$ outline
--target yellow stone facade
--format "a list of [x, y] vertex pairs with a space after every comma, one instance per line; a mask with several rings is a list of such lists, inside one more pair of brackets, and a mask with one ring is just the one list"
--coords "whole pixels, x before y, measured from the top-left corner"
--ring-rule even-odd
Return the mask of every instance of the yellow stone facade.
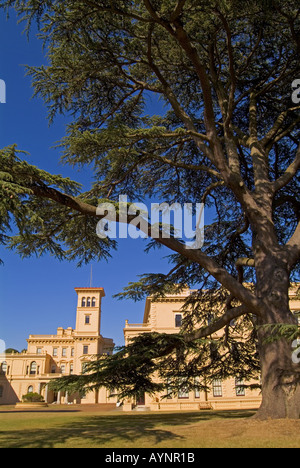
[[56, 335], [30, 335], [27, 341], [28, 345], [26, 352], [15, 354], [0, 355], [0, 405], [7, 404], [14, 404], [22, 400], [22, 396], [30, 392], [39, 393], [47, 403], [83, 403], [111, 403], [116, 400], [110, 398], [107, 389], [100, 389], [98, 393], [89, 392], [85, 395], [68, 395], [62, 392], [56, 393], [48, 390], [48, 385], [51, 380], [65, 375], [80, 374], [85, 364], [96, 355], [112, 354], [114, 347], [113, 339], [103, 338], [100, 333], [101, 319], [101, 301], [105, 294], [103, 288], [75, 288], [78, 298], [75, 330], [71, 327], [66, 329], [58, 328]]
[[[40, 393], [48, 404], [117, 404], [117, 396], [111, 396], [109, 391], [103, 388], [96, 392], [90, 392], [85, 395], [69, 395], [63, 392], [55, 393], [47, 388], [51, 380], [66, 375], [81, 373], [86, 362], [93, 359], [97, 355], [113, 354], [114, 345], [113, 340], [102, 336], [100, 332], [101, 326], [101, 302], [105, 294], [103, 288], [75, 288], [78, 298], [75, 329], [70, 327], [66, 329], [58, 328], [56, 335], [30, 335], [27, 341], [28, 345], [26, 352], [11, 354], [0, 354], [0, 405], [11, 405], [21, 401], [23, 395], [31, 392]], [[259, 391], [252, 391], [246, 388], [241, 389], [240, 385], [252, 382], [241, 382], [234, 378], [223, 381], [215, 381], [209, 392], [191, 391], [169, 399], [161, 398], [165, 395], [158, 394], [154, 397], [146, 394], [138, 401], [124, 401], [123, 406], [123, 411], [141, 410], [164, 411], [213, 409], [217, 410], [232, 409], [254, 409], [260, 407], [261, 399]], [[154, 300], [150, 297], [146, 299], [143, 322], [138, 324], [131, 324], [126, 320], [124, 331], [125, 344], [129, 343], [131, 339], [142, 333], [156, 332], [161, 333], [178, 333], [183, 316], [182, 308], [191, 291], [187, 289], [178, 294], [168, 295], [158, 300]], [[300, 301], [296, 296], [296, 287], [292, 287], [290, 294], [290, 302], [291, 310], [300, 317]]]
[[[191, 410], [210, 409], [218, 410], [241, 409], [255, 409], [259, 407], [261, 403], [260, 391], [239, 387], [239, 385], [248, 385], [254, 382], [240, 382], [237, 375], [236, 378], [229, 379], [225, 381], [216, 380], [211, 387], [209, 392], [204, 392], [192, 391], [169, 399], [163, 398], [163, 395], [150, 396], [146, 395], [138, 401], [127, 401], [122, 408], [126, 411], [130, 411], [134, 409], [147, 409], [155, 411]], [[142, 333], [149, 333], [153, 332], [162, 333], [178, 333], [183, 316], [182, 308], [185, 302], [187, 297], [191, 294], [191, 290], [187, 289], [179, 294], [172, 295], [168, 295], [163, 298], [154, 301], [149, 297], [146, 301], [143, 323], [137, 324], [130, 324], [127, 319], [124, 330], [125, 344], [128, 344], [132, 338]], [[290, 302], [291, 310], [296, 314], [300, 314], [300, 301], [296, 296], [296, 287], [293, 287], [290, 292]]]

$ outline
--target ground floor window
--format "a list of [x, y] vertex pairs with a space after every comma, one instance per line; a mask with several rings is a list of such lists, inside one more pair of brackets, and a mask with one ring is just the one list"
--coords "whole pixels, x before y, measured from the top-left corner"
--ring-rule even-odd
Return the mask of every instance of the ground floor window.
[[138, 398], [137, 396], [136, 402], [137, 406], [144, 406], [146, 401], [145, 397], [145, 393], [141, 394]]
[[195, 378], [195, 383], [194, 381], [195, 385], [194, 392], [195, 399], [201, 398], [200, 397], [200, 390], [199, 386], [200, 384], [200, 380], [199, 378]]
[[178, 398], [181, 399], [188, 399], [189, 397], [189, 393], [188, 389], [186, 385], [182, 384], [179, 389], [178, 394]]
[[235, 381], [236, 396], [245, 396], [245, 392], [244, 381], [242, 379], [238, 378], [236, 378]]
[[213, 390], [213, 396], [216, 397], [222, 397], [223, 393], [222, 390], [222, 380], [220, 379], [215, 379], [212, 384]]

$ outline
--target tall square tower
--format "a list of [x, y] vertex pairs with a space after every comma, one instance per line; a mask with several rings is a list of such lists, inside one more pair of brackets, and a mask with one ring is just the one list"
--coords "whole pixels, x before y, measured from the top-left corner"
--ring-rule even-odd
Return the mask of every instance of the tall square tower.
[[103, 296], [104, 298], [105, 293], [103, 288], [87, 287], [85, 288], [75, 288], [78, 298], [77, 306], [76, 323], [76, 327], [75, 329], [76, 335], [86, 335], [98, 337], [100, 336], [101, 320], [101, 301]]

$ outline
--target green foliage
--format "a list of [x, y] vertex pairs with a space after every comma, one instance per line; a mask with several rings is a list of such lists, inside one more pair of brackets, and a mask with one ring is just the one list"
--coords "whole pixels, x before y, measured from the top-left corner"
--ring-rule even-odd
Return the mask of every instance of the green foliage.
[[[116, 244], [110, 240], [100, 240], [96, 235], [95, 208], [100, 200], [115, 202], [125, 192], [131, 201], [155, 199], [171, 203], [204, 202], [210, 214], [205, 231], [205, 243], [200, 252], [188, 253], [177, 243], [170, 258], [171, 270], [167, 275], [150, 273], [129, 284], [120, 296], [139, 300], [152, 293], [155, 297], [174, 291], [174, 284], [196, 288], [198, 292], [186, 304], [185, 334], [210, 322], [216, 325], [229, 308], [239, 306], [235, 291], [246, 293], [240, 283], [247, 281], [254, 284], [252, 299], [261, 280], [253, 266], [246, 263], [241, 274], [236, 262], [242, 258], [254, 259], [255, 242], [269, 252], [272, 239], [275, 244], [271, 260], [287, 251], [286, 244], [296, 230], [300, 217], [298, 148], [300, 133], [299, 106], [291, 102], [291, 83], [299, 77], [300, 25], [299, 1], [175, 0], [77, 0], [73, 1], [1, 0], [0, 7], [15, 8], [30, 33], [31, 22], [38, 21], [40, 39], [45, 43], [49, 66], [27, 67], [36, 95], [41, 96], [48, 108], [50, 122], [61, 112], [72, 119], [60, 144], [63, 162], [92, 170], [95, 182], [85, 194], [74, 181], [47, 173], [29, 164], [14, 145], [3, 149], [0, 155], [0, 241], [24, 257], [49, 253], [62, 260], [77, 260], [79, 264], [109, 257]], [[248, 313], [234, 325], [226, 324], [221, 340], [206, 339], [189, 343], [183, 336], [145, 335], [113, 356], [90, 364], [84, 375], [65, 377], [54, 385], [75, 389], [96, 387], [102, 385], [119, 389], [122, 398], [144, 391], [175, 390], [180, 386], [193, 386], [201, 373], [200, 385], [205, 386], [204, 379], [233, 375], [252, 376], [258, 367], [256, 351], [256, 318]], [[291, 280], [298, 281], [300, 269], [299, 254], [288, 253], [293, 257], [288, 268]], [[154, 116], [148, 109], [151, 102], [163, 109]], [[159, 247], [162, 243], [152, 239], [146, 249]], [[164, 377], [162, 385], [155, 383], [152, 378], [154, 374]], [[223, 304], [216, 313], [212, 298]], [[281, 183], [279, 190], [272, 190], [279, 179]]]
[[258, 326], [258, 329], [262, 330], [265, 335], [264, 342], [270, 344], [278, 341], [284, 339], [287, 341], [292, 343], [294, 340], [299, 339], [300, 335], [300, 330], [298, 325], [282, 324], [269, 324], [265, 325]]
[[[56, 391], [63, 390], [73, 393], [83, 391], [92, 391], [103, 386], [117, 393], [119, 401], [140, 396], [146, 392], [151, 395], [160, 392], [165, 398], [175, 395], [180, 391], [187, 390], [191, 391], [195, 389], [208, 391], [209, 384], [216, 378], [225, 379], [234, 375], [247, 379], [256, 378], [259, 365], [255, 347], [255, 336], [251, 331], [245, 336], [245, 323], [233, 325], [231, 331], [235, 336], [234, 340], [230, 332], [220, 340], [215, 340], [211, 338], [187, 341], [183, 332], [178, 334], [150, 333], [145, 333], [135, 338], [127, 346], [118, 348], [112, 356], [100, 356], [85, 364], [84, 370], [81, 375], [70, 375], [51, 381], [49, 388]], [[239, 333], [243, 330], [243, 336]]]
[[13, 348], [7, 348], [4, 352], [4, 354], [19, 354], [19, 351]]
[[22, 401], [25, 402], [42, 402], [44, 401], [42, 395], [41, 395], [37, 393], [31, 392], [24, 395], [22, 397]]
[[[62, 192], [70, 197], [78, 197], [84, 199], [79, 193], [81, 185], [59, 175], [52, 175], [30, 164], [25, 160], [20, 158], [21, 152], [17, 150], [15, 146], [10, 146], [0, 151], [0, 237], [1, 243], [14, 250], [23, 258], [35, 255], [40, 256], [48, 253], [62, 260], [72, 261], [78, 259], [79, 264], [88, 263], [93, 259], [107, 259], [110, 255], [109, 250], [114, 247], [114, 242], [105, 239], [102, 241], [94, 235], [96, 228], [96, 220], [87, 217], [67, 207], [63, 207], [43, 196], [37, 197], [36, 192], [42, 191], [47, 194], [49, 188]], [[97, 207], [97, 201], [92, 201]], [[9, 231], [15, 235], [9, 236]]]
[[[244, 223], [244, 214], [228, 186], [219, 185], [211, 164], [184, 125], [178, 111], [174, 112], [166, 86], [170, 87], [179, 105], [192, 119], [195, 133], [205, 134], [203, 94], [196, 71], [167, 26], [178, 2], [172, 1], [153, 2], [165, 24], [153, 21], [142, 1], [114, 3], [108, 0], [88, 1], [42, 2], [38, 0], [2, 1], [2, 6], [13, 6], [28, 26], [35, 20], [39, 21], [41, 39], [46, 43], [50, 66], [28, 67], [28, 73], [32, 76], [35, 91], [48, 104], [50, 121], [59, 113], [69, 113], [74, 119], [61, 143], [64, 163], [93, 167], [95, 182], [90, 191], [82, 196], [93, 204], [104, 198], [115, 200], [124, 192], [133, 200], [158, 197], [169, 202], [198, 202], [205, 197], [206, 204], [215, 215], [215, 222], [207, 226], [205, 252], [234, 274], [236, 258], [251, 256], [251, 238], [249, 228], [241, 235], [236, 234], [239, 226]], [[181, 2], [180, 19], [211, 78], [219, 138], [223, 138], [222, 115], [219, 96], [222, 88], [225, 96], [229, 95], [232, 79], [226, 41], [226, 31], [220, 15], [224, 16], [230, 28], [235, 65], [236, 101], [232, 121], [236, 130], [235, 139], [241, 133], [247, 136], [249, 128], [249, 95], [253, 91], [258, 94], [258, 135], [265, 135], [281, 111], [290, 106], [291, 82], [300, 68], [294, 34], [300, 28], [296, 2], [247, 2], [224, 1], [216, 3], [191, 1]], [[45, 229], [45, 211], [51, 209], [58, 226], [65, 216], [67, 253], [62, 247], [62, 242], [50, 239], [54, 224], [38, 239], [22, 229], [24, 203], [6, 203], [4, 197], [1, 241], [11, 245], [5, 233], [10, 225], [7, 215], [11, 208], [21, 235], [12, 239], [12, 245], [22, 256], [47, 251], [61, 258], [80, 258], [80, 264], [98, 257], [99, 242], [87, 235], [82, 249], [71, 247], [82, 228], [85, 232], [95, 229], [84, 217], [75, 217], [69, 210], [55, 209], [53, 203], [37, 203], [30, 216], [40, 233]], [[299, 211], [298, 177], [278, 194], [274, 202], [274, 214], [281, 243], [285, 243], [295, 228]], [[290, 132], [272, 147], [269, 154], [270, 178], [275, 179], [293, 158], [295, 144], [300, 134], [296, 125], [297, 113], [295, 109], [287, 115], [283, 129], [291, 127]], [[249, 189], [253, 189], [252, 161], [249, 147], [243, 138], [237, 142], [240, 153], [242, 175]], [[11, 184], [10, 166], [0, 168], [4, 185], [30, 196], [30, 184]], [[164, 115], [146, 115], [149, 99], [158, 99], [166, 105]], [[69, 185], [73, 193], [80, 188], [69, 181], [59, 181], [49, 174], [47, 183], [66, 190]], [[100, 246], [104, 257], [109, 258], [108, 251], [114, 244]], [[253, 280], [252, 269], [246, 269], [245, 279]], [[217, 82], [212, 72], [211, 61], [213, 57]], [[197, 282], [207, 281], [204, 271]], [[212, 184], [214, 188], [207, 197], [207, 190]], [[26, 178], [31, 173], [27, 164]], [[149, 62], [150, 49], [153, 58]]]

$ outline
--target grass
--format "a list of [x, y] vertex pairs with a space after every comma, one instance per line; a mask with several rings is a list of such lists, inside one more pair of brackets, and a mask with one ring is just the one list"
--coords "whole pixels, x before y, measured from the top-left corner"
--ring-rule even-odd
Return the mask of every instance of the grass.
[[0, 407], [0, 448], [174, 448], [178, 449], [183, 448], [300, 448], [300, 420], [257, 421], [251, 418], [254, 412], [248, 411], [226, 411], [222, 412], [206, 411], [201, 412], [147, 413], [100, 412], [94, 409], [88, 411], [74, 408], [70, 409], [52, 408], [36, 411], [17, 411], [7, 407]]

